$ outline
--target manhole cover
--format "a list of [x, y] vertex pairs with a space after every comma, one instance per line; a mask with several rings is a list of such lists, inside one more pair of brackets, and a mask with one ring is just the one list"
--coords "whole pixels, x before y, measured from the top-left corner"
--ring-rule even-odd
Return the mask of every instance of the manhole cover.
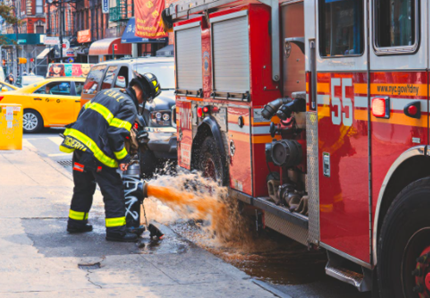
[[61, 161], [57, 161], [57, 163], [64, 167], [70, 166], [71, 167], [73, 165], [72, 160], [59, 160]]
[[78, 267], [79, 269], [88, 270], [100, 269], [101, 267], [101, 266], [100, 262], [96, 262], [96, 263], [78, 264]]

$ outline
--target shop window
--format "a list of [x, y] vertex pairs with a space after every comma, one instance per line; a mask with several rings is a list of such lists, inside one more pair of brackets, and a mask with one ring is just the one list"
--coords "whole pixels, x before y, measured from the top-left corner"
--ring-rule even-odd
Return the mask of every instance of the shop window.
[[377, 48], [398, 47], [412, 47], [418, 43], [418, 7], [418, 0], [380, 0], [375, 2], [375, 14], [376, 36], [375, 44]]
[[363, 0], [340, 0], [336, 1], [330, 0], [319, 0], [319, 49], [321, 57], [355, 56], [363, 54], [364, 50], [364, 7]]

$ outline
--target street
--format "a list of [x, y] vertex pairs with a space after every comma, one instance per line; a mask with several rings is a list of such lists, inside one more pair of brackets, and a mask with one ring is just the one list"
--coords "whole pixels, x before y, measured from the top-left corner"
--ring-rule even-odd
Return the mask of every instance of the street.
[[[0, 219], [5, 227], [0, 237], [3, 262], [7, 263], [1, 288], [2, 296], [15, 297], [48, 297], [73, 295], [76, 290], [83, 296], [95, 293], [111, 294], [120, 297], [126, 296], [167, 297], [273, 297], [272, 293], [280, 297], [369, 298], [370, 293], [360, 293], [353, 287], [326, 276], [324, 272], [325, 256], [323, 252], [309, 253], [305, 247], [277, 233], [269, 231], [252, 237], [255, 242], [253, 248], [238, 252], [227, 247], [204, 247], [209, 251], [202, 250], [193, 236], [198, 232], [189, 221], [181, 220], [158, 226], [167, 235], [164, 240], [150, 243], [147, 234], [139, 245], [123, 243], [109, 243], [104, 240], [104, 214], [101, 196], [98, 190], [90, 216], [90, 221], [95, 227], [94, 232], [82, 235], [70, 235], [65, 232], [65, 228], [72, 189], [71, 176], [71, 155], [60, 152], [58, 148], [61, 139], [58, 135], [63, 129], [45, 129], [41, 134], [24, 134], [23, 151], [0, 151], [0, 165], [6, 176], [1, 182], [3, 206]], [[27, 282], [23, 285], [17, 286], [24, 276]], [[27, 154], [20, 158], [28, 150], [32, 156]], [[67, 280], [67, 286], [61, 286]]]

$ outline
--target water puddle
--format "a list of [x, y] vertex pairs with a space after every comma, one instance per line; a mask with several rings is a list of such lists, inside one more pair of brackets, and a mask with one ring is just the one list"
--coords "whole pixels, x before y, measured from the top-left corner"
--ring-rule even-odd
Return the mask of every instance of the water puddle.
[[170, 176], [162, 176], [150, 181], [148, 187], [148, 197], [144, 204], [149, 219], [168, 225], [177, 233], [201, 247], [209, 251], [255, 278], [276, 284], [306, 284], [324, 278], [325, 255], [321, 252], [309, 252], [306, 247], [275, 232], [268, 230], [259, 233], [255, 232], [253, 221], [239, 213], [236, 202], [231, 202], [227, 196], [227, 190], [223, 187], [219, 187], [215, 182], [206, 180], [198, 174], [180, 174], [174, 177]]

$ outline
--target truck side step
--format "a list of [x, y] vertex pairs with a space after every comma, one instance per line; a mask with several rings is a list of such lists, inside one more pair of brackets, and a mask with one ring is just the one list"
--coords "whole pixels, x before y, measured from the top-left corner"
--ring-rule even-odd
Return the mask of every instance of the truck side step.
[[325, 272], [326, 274], [343, 282], [347, 283], [356, 287], [358, 291], [362, 292], [366, 292], [371, 290], [371, 273], [367, 268], [362, 268], [362, 273], [357, 272], [346, 268], [342, 264], [343, 262], [339, 260], [340, 258], [339, 256], [335, 256], [331, 253], [328, 253], [328, 259], [329, 259], [325, 268]]

